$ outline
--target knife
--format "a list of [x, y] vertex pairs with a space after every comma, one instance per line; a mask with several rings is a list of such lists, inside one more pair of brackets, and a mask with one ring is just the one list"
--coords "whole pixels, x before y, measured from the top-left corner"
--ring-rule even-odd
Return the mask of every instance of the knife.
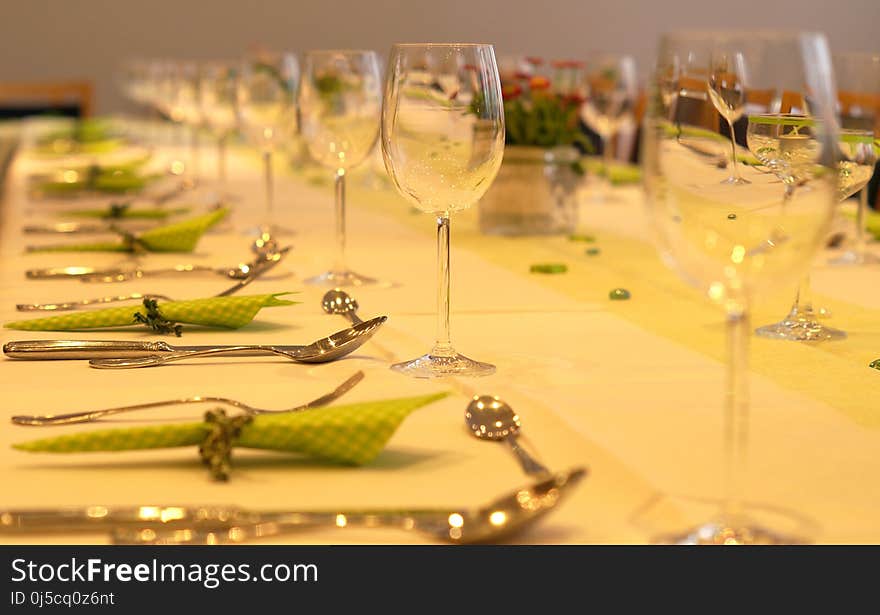
[[[3, 352], [7, 357], [15, 359], [44, 360], [122, 358], [135, 358], [182, 351], [198, 351], [221, 347], [216, 345], [204, 346], [173, 346], [163, 341], [131, 341], [117, 340], [113, 341], [89, 340], [23, 340], [7, 342], [3, 347]], [[230, 354], [242, 356], [265, 356], [267, 352], [257, 349], [230, 351]], [[302, 345], [273, 345], [274, 348], [292, 352], [301, 351]], [[237, 348], [237, 345], [228, 345], [229, 348]]]

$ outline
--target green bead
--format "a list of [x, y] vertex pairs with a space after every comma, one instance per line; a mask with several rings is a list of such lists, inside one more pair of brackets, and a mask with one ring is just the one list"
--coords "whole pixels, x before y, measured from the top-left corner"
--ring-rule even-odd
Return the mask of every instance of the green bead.
[[732, 213], [727, 216], [727, 217], [729, 220], [733, 220], [737, 219], [737, 215], [734, 213]]
[[531, 265], [530, 270], [531, 273], [553, 274], [565, 273], [568, 269], [567, 265], [560, 263], [544, 263], [540, 264], [535, 264]]
[[597, 247], [592, 247], [585, 250], [585, 254], [588, 255], [593, 256], [597, 255], [602, 251]]
[[869, 366], [871, 368], [880, 370], [880, 359], [876, 359], [870, 363]]
[[631, 298], [631, 293], [627, 290], [623, 288], [616, 288], [609, 292], [609, 299], [614, 300], [627, 300]]
[[572, 234], [568, 236], [570, 241], [582, 242], [591, 243], [596, 240], [595, 236], [587, 234]]

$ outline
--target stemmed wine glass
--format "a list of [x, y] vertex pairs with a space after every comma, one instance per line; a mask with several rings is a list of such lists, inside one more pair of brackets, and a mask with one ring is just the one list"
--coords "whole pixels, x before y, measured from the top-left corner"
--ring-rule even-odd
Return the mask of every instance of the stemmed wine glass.
[[585, 103], [581, 108], [582, 119], [601, 139], [606, 176], [605, 191], [610, 184], [610, 169], [614, 159], [614, 138], [622, 125], [632, 118], [638, 94], [638, 84], [635, 61], [632, 57], [604, 54], [597, 57], [587, 64], [585, 83], [586, 89]]
[[393, 365], [391, 369], [414, 376], [426, 378], [453, 375], [488, 375], [495, 371], [495, 366], [471, 359], [455, 351], [450, 340], [449, 322], [450, 258], [450, 213], [468, 208], [486, 192], [498, 172], [503, 155], [505, 128], [500, 82], [493, 47], [488, 44], [398, 44], [393, 47], [389, 63], [382, 114], [381, 146], [385, 165], [398, 191], [419, 209], [436, 217], [438, 266], [438, 317], [436, 343], [429, 353], [412, 360]]
[[712, 51], [710, 56], [707, 89], [709, 97], [718, 113], [726, 120], [728, 126], [731, 145], [731, 174], [724, 182], [735, 185], [746, 184], [749, 182], [739, 172], [737, 157], [737, 147], [734, 123], [741, 118], [745, 110], [746, 100], [746, 70], [743, 52], [720, 48]]
[[[833, 60], [838, 88], [838, 95], [841, 108], [842, 124], [846, 128], [866, 130], [874, 129], [875, 139], [880, 129], [880, 54], [848, 52], [850, 53], [834, 53]], [[829, 262], [834, 265], [877, 264], [880, 258], [866, 250], [867, 234], [868, 191], [863, 188], [859, 194], [856, 222], [856, 235], [852, 246], [837, 258]]]
[[[705, 291], [709, 298], [724, 308], [727, 315], [728, 361], [724, 411], [724, 469], [719, 481], [725, 486], [724, 502], [716, 518], [661, 540], [703, 544], [736, 544], [798, 542], [804, 540], [755, 523], [744, 504], [743, 487], [749, 428], [747, 356], [751, 332], [749, 322], [752, 301], [762, 290], [784, 283], [806, 270], [825, 238], [832, 218], [837, 192], [837, 130], [833, 76], [829, 51], [824, 37], [817, 34], [706, 32], [665, 35], [660, 44], [658, 71], [646, 119], [643, 161], [649, 213], [663, 254], [687, 280]], [[703, 126], [681, 126], [687, 123], [661, 94], [662, 82], [673, 64], [681, 65], [689, 58], [706, 58], [704, 77], [708, 89], [709, 59], [717, 51], [741, 54], [754, 88], [769, 94], [769, 100], [808, 99], [810, 117], [816, 120], [804, 140], [807, 159], [797, 163], [811, 172], [798, 173], [797, 181], [781, 181], [777, 174], [755, 166], [744, 166], [741, 171], [748, 184], [725, 181], [728, 172], [719, 166], [716, 157], [706, 155], [724, 136]], [[679, 137], [689, 127], [691, 136], [685, 141]]]
[[[749, 147], [753, 154], [790, 188], [801, 182], [813, 169], [812, 161], [818, 154], [814, 149], [817, 141], [810, 134], [815, 125], [815, 119], [797, 114], [760, 114], [749, 117], [748, 138]], [[837, 180], [837, 199], [843, 201], [863, 188], [871, 178], [876, 160], [873, 131], [842, 128], [839, 132]], [[805, 274], [800, 283], [795, 301], [788, 315], [780, 322], [759, 327], [756, 332], [759, 336], [790, 341], [819, 341], [846, 338], [845, 332], [820, 322], [812, 304], [809, 274]]]
[[264, 240], [268, 240], [271, 235], [286, 234], [289, 230], [278, 227], [274, 222], [274, 198], [273, 157], [275, 152], [297, 128], [296, 98], [300, 75], [298, 60], [294, 54], [284, 52], [276, 57], [253, 57], [244, 61], [240, 69], [237, 98], [239, 119], [246, 137], [250, 143], [262, 151], [264, 166], [265, 213], [264, 222], [258, 231]]
[[299, 106], [301, 134], [313, 159], [334, 171], [337, 251], [335, 265], [331, 270], [309, 279], [307, 283], [336, 286], [357, 286], [376, 283], [375, 279], [353, 272], [347, 268], [345, 257], [346, 238], [345, 179], [350, 170], [365, 160], [372, 150], [378, 137], [381, 100], [381, 80], [377, 55], [372, 51], [338, 50], [320, 50], [307, 52], [299, 95]]
[[234, 67], [226, 62], [206, 62], [201, 66], [199, 84], [199, 103], [205, 126], [211, 131], [217, 140], [217, 166], [220, 199], [226, 198], [227, 177], [226, 168], [226, 148], [227, 138], [237, 129], [236, 100], [237, 79]]

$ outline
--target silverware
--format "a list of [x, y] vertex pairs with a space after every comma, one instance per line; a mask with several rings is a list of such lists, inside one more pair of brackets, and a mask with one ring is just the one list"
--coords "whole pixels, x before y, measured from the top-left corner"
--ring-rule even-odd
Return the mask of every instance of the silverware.
[[333, 527], [390, 528], [424, 534], [441, 541], [461, 544], [495, 542], [523, 531], [555, 509], [588, 473], [586, 468], [578, 467], [504, 494], [483, 506], [424, 510], [296, 511], [252, 511], [231, 507], [143, 506], [124, 508], [97, 506], [74, 508], [0, 511], [0, 535], [52, 533], [68, 534], [110, 532], [114, 542], [130, 544], [210, 544], [239, 543], [253, 538], [279, 535], [301, 529]]
[[93, 359], [89, 363], [90, 367], [101, 369], [121, 369], [151, 367], [176, 361], [241, 351], [253, 352], [258, 350], [262, 354], [276, 354], [300, 363], [321, 363], [330, 362], [349, 354], [365, 343], [388, 318], [381, 316], [318, 340], [306, 346], [288, 346], [284, 347], [265, 345], [222, 346], [212, 347], [170, 347], [171, 352], [164, 354], [154, 354], [146, 357]]
[[[39, 224], [27, 225], [23, 227], [23, 232], [29, 234], [105, 234], [118, 233], [118, 229], [115, 230], [110, 224], [101, 223], [61, 222], [63, 223]], [[125, 229], [132, 232], [139, 232], [152, 228], [156, 225], [141, 223], [125, 223]]]
[[98, 410], [51, 415], [20, 415], [11, 417], [12, 422], [19, 425], [34, 426], [49, 426], [81, 423], [94, 421], [103, 417], [123, 413], [140, 410], [167, 406], [200, 403], [220, 403], [238, 408], [250, 415], [290, 413], [301, 411], [326, 405], [339, 398], [356, 386], [364, 377], [364, 372], [358, 371], [334, 390], [305, 404], [286, 409], [278, 410], [264, 409], [251, 406], [239, 401], [223, 397], [209, 396], [199, 396], [139, 404]]
[[518, 432], [521, 426], [521, 420], [511, 407], [496, 396], [483, 395], [473, 397], [466, 408], [465, 419], [471, 431], [478, 439], [496, 441], [506, 441], [515, 455], [525, 473], [534, 476], [546, 476], [550, 474], [549, 470], [528, 454], [517, 442]]
[[[96, 298], [55, 303], [17, 304], [15, 308], [19, 311], [65, 311], [109, 303], [131, 300], [139, 300], [144, 298], [174, 300], [167, 296], [158, 294], [149, 294], [134, 293], [127, 295], [108, 296]], [[233, 294], [274, 267], [284, 259], [291, 248], [287, 246], [273, 253], [267, 253], [261, 259], [254, 262], [250, 268], [248, 275], [229, 288], [219, 293], [214, 297], [228, 296]]]
[[347, 319], [353, 324], [358, 324], [364, 321], [356, 314], [359, 307], [358, 302], [346, 292], [339, 289], [333, 289], [326, 292], [322, 299], [322, 307], [325, 312], [329, 314], [336, 314], [341, 315]]

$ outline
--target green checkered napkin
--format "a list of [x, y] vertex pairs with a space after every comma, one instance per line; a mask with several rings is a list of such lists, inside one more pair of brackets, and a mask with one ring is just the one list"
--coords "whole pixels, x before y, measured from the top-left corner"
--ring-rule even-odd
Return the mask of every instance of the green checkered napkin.
[[[445, 397], [448, 393], [359, 403], [285, 414], [255, 416], [253, 421], [243, 427], [235, 446], [258, 449], [298, 453], [325, 461], [358, 465], [366, 464], [375, 459], [403, 420], [414, 410]], [[14, 444], [13, 448], [23, 451], [57, 453], [121, 451], [195, 446], [203, 442], [210, 430], [206, 423], [182, 423], [131, 428], [104, 429]]]
[[[184, 301], [159, 301], [157, 307], [161, 316], [169, 321], [213, 327], [238, 328], [250, 323], [260, 308], [293, 305], [299, 302], [278, 298], [292, 293], [286, 292], [271, 294], [242, 296], [214, 297]], [[7, 328], [22, 330], [60, 331], [136, 325], [134, 318], [135, 311], [146, 316], [146, 311], [143, 305], [131, 306], [72, 312], [68, 314], [11, 322], [3, 325]]]
[[590, 173], [598, 175], [607, 176], [612, 184], [616, 185], [633, 184], [641, 181], [641, 168], [635, 165], [621, 164], [615, 164], [611, 165], [610, 170], [606, 171], [606, 166], [602, 160], [594, 158], [588, 158], [583, 163], [586, 170]]
[[[206, 230], [218, 223], [230, 212], [229, 208], [221, 208], [207, 214], [172, 224], [163, 226], [146, 231], [135, 236], [136, 243], [149, 252], [190, 252], [194, 250], [199, 240]], [[102, 251], [121, 252], [133, 252], [136, 246], [129, 242], [121, 239], [116, 241], [105, 241], [71, 244], [57, 244], [32, 247], [29, 251], [44, 252], [98, 252]]]

